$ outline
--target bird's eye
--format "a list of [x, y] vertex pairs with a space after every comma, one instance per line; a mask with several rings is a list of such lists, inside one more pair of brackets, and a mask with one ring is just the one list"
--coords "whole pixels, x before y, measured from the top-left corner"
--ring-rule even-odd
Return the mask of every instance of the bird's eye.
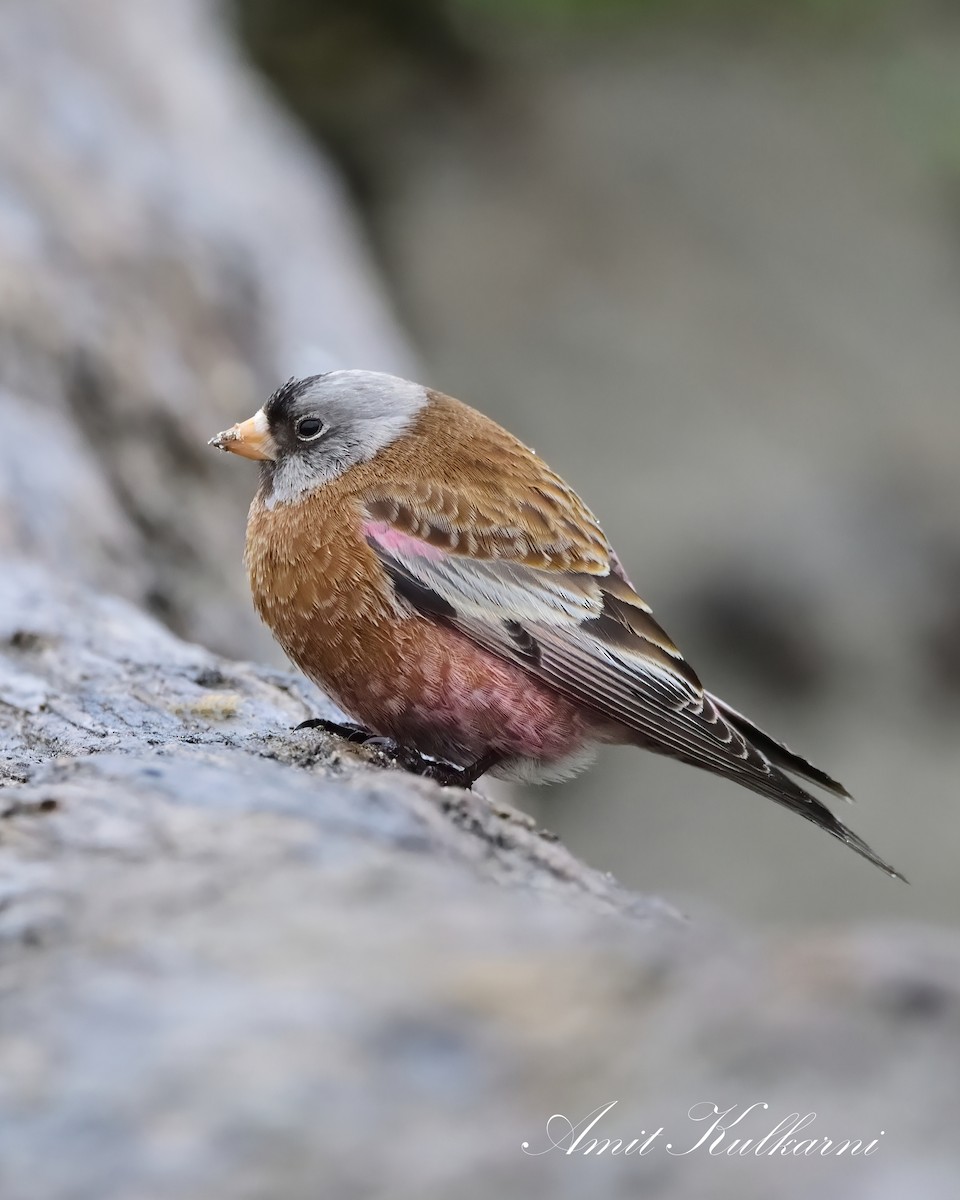
[[315, 440], [323, 433], [325, 428], [323, 423], [319, 418], [313, 417], [304, 417], [297, 421], [295, 428], [296, 434], [299, 440], [304, 441], [311, 441]]

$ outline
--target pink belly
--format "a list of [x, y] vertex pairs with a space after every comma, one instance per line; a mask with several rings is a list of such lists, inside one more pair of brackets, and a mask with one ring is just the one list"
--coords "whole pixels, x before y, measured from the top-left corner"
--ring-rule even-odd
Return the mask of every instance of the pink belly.
[[[403, 629], [395, 660], [386, 671], [365, 671], [363, 679], [351, 679], [348, 686], [329, 688], [349, 715], [377, 732], [454, 763], [469, 763], [489, 752], [547, 762], [565, 760], [599, 738], [599, 732], [588, 711], [579, 708], [521, 668], [488, 653], [451, 628], [416, 619]], [[324, 687], [335, 681], [317, 680]]]

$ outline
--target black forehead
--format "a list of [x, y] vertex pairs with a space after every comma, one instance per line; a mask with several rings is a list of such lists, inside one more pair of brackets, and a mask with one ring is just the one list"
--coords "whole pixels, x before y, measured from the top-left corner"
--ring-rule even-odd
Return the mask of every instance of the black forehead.
[[301, 401], [316, 382], [323, 378], [323, 373], [301, 379], [291, 378], [271, 396], [264, 406], [264, 411], [270, 425], [275, 426], [289, 421], [299, 410]]

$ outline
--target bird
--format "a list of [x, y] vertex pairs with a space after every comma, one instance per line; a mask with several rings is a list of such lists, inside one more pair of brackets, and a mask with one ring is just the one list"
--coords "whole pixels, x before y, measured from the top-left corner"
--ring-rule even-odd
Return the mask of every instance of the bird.
[[574, 490], [534, 452], [493, 420], [455, 398], [412, 381], [373, 371], [346, 369], [288, 380], [255, 415], [210, 439], [211, 446], [260, 463], [260, 481], [248, 517], [245, 562], [255, 607], [291, 661], [357, 723], [346, 727], [319, 720], [305, 723], [394, 746], [405, 764], [419, 762], [439, 781], [469, 788], [483, 775], [542, 783], [569, 777], [588, 765], [602, 744], [625, 744], [666, 755], [746, 787], [809, 820], [894, 878], [903, 878], [798, 780], [846, 800], [851, 796], [837, 780], [798, 755], [706, 688], [636, 590], [596, 517]]

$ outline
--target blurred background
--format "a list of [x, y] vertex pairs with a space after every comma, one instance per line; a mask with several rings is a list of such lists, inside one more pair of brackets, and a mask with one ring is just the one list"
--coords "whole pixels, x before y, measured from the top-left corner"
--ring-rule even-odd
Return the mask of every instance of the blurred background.
[[862, 803], [841, 815], [914, 881], [911, 889], [894, 885], [773, 805], [673, 763], [623, 750], [605, 753], [600, 770], [521, 800], [591, 863], [694, 909], [701, 898], [778, 922], [884, 914], [960, 918], [956, 865], [960, 823], [960, 17], [954, 5], [874, 0], [661, 0], [445, 0], [380, 3], [238, 0], [238, 27], [254, 61], [345, 171], [398, 312], [420, 355], [420, 377], [500, 419], [575, 484], [604, 522], [637, 586], [710, 687], [842, 779]]
[[807, 824], [731, 785], [650, 755], [610, 750], [596, 770], [567, 785], [517, 797], [591, 864], [695, 912], [702, 905], [790, 924], [882, 915], [957, 923], [960, 909], [955, 863], [960, 826], [960, 13], [944, 0], [609, 0], [172, 0], [164, 4], [11, 0], [0, 15], [0, 397], [7, 434], [0, 444], [0, 550], [41, 549], [73, 574], [137, 599], [179, 633], [233, 656], [282, 662], [251, 614], [241, 563], [244, 517], [255, 476], [205, 450], [205, 438], [248, 412], [285, 377], [344, 364], [410, 373], [498, 418], [574, 483], [603, 521], [640, 591], [711, 688], [845, 782], [862, 803], [840, 815], [913, 881], [896, 885]]

